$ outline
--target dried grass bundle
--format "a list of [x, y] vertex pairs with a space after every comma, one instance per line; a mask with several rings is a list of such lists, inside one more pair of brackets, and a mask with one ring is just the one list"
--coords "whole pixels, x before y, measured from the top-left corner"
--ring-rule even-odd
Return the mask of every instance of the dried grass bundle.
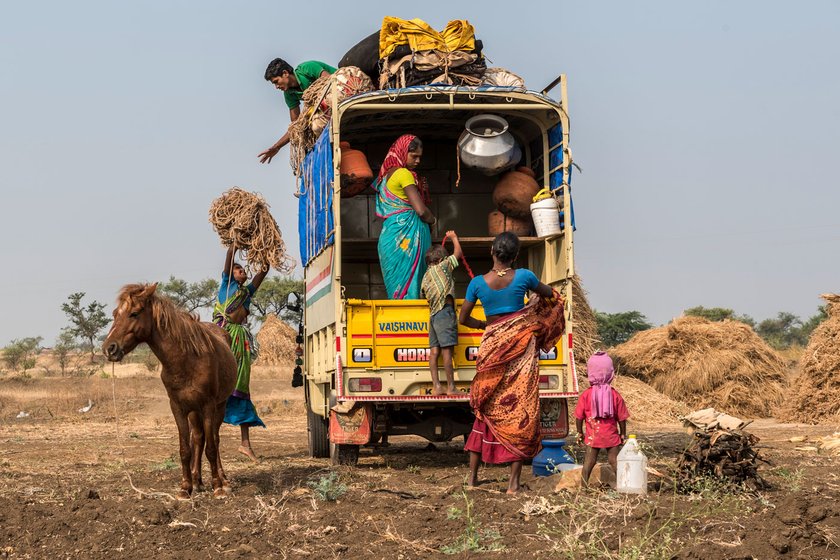
[[[673, 399], [655, 389], [641, 380], [624, 375], [619, 375], [614, 378], [612, 385], [621, 395], [624, 399], [631, 416], [630, 421], [643, 424], [669, 424], [676, 423], [680, 417], [688, 413], [690, 409], [686, 404]], [[582, 393], [589, 385], [586, 375], [579, 376], [579, 388]], [[574, 403], [570, 400], [570, 410], [577, 403], [574, 399]]]
[[303, 92], [302, 101], [304, 108], [300, 118], [293, 122], [289, 128], [290, 140], [290, 164], [297, 174], [306, 155], [314, 146], [318, 138], [329, 122], [331, 114], [331, 96], [333, 88], [337, 88], [337, 98], [338, 102], [363, 92], [373, 91], [373, 85], [367, 75], [357, 67], [349, 66], [340, 68], [332, 75], [319, 77]]
[[799, 365], [797, 376], [793, 382], [792, 396], [780, 413], [780, 417], [787, 420], [809, 423], [817, 423], [823, 421], [840, 422], [840, 295], [824, 293], [821, 297], [828, 302], [828, 318], [819, 325], [812, 333]]
[[260, 195], [246, 191], [234, 186], [213, 202], [209, 212], [209, 220], [220, 237], [223, 245], [227, 247], [233, 246], [244, 253], [248, 268], [256, 272], [264, 271], [271, 267], [282, 273], [290, 272], [294, 265], [287, 254], [280, 230], [269, 211], [269, 206]]
[[295, 338], [297, 333], [294, 328], [274, 315], [269, 315], [256, 335], [256, 339], [259, 346], [259, 355], [257, 363], [261, 365], [274, 366], [278, 365], [291, 366], [295, 358]]
[[579, 372], [585, 379], [587, 359], [602, 346], [598, 333], [597, 321], [588, 300], [579, 275], [574, 275], [572, 279], [572, 310], [573, 338], [575, 362]]
[[763, 417], [769, 417], [781, 400], [786, 377], [785, 364], [782, 358], [771, 348], [746, 324], [736, 321], [713, 322], [697, 317], [681, 317], [666, 326], [638, 333], [627, 342], [618, 346], [611, 352], [621, 373], [639, 378], [667, 396], [699, 408], [713, 406], [734, 414]]

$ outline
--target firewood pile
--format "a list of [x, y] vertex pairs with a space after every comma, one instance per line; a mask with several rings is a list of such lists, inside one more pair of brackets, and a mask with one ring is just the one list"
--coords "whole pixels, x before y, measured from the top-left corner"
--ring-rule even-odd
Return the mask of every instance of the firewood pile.
[[679, 462], [678, 477], [679, 486], [686, 490], [694, 487], [694, 481], [702, 477], [714, 477], [726, 482], [744, 486], [751, 490], [761, 490], [769, 488], [769, 484], [758, 473], [759, 462], [770, 463], [765, 459], [761, 458], [757, 446], [760, 438], [743, 430], [750, 422], [710, 409], [703, 409], [681, 418], [693, 435], [690, 445], [685, 449]]

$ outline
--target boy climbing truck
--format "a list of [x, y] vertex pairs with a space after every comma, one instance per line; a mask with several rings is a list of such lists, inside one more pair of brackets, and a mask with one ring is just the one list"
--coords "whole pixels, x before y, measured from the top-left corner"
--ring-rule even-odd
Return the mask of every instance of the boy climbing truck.
[[[560, 98], [512, 87], [419, 86], [361, 94], [339, 102], [331, 95], [331, 121], [299, 169], [299, 226], [302, 262], [305, 266], [304, 369], [310, 455], [330, 458], [337, 463], [356, 464], [360, 447], [393, 435], [418, 435], [437, 443], [468, 436], [474, 419], [469, 404], [469, 390], [482, 331], [459, 326], [453, 354], [456, 395], [434, 395], [429, 366], [429, 305], [426, 300], [388, 299], [377, 247], [384, 220], [376, 216], [377, 194], [373, 189], [348, 188], [348, 175], [341, 176], [341, 157], [351, 149], [363, 152], [375, 177], [396, 138], [409, 132], [422, 140], [422, 157], [415, 173], [427, 180], [432, 245], [441, 243], [447, 230], [456, 231], [468, 265], [454, 269], [456, 316], [462, 305], [471, 270], [482, 275], [492, 267], [490, 248], [498, 229], [490, 232], [498, 218], [493, 192], [502, 174], [488, 175], [467, 167], [457, 148], [469, 118], [490, 114], [489, 127], [503, 118], [522, 155], [518, 165], [530, 168], [540, 188], [549, 187], [557, 201], [561, 218], [560, 229], [548, 236], [520, 235], [521, 247], [516, 266], [525, 267], [565, 297], [566, 330], [560, 344], [540, 354], [541, 438], [565, 437], [568, 432], [568, 398], [579, 394], [573, 359], [573, 222], [570, 185], [569, 123], [565, 76], [560, 76], [551, 86], [559, 85]], [[477, 304], [472, 316], [483, 319], [481, 305]]]

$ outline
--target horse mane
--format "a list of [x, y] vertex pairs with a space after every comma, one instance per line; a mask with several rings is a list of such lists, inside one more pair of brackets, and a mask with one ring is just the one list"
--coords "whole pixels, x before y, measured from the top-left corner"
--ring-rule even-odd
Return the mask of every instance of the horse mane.
[[[213, 343], [210, 333], [204, 328], [197, 314], [193, 314], [179, 308], [168, 297], [159, 295], [155, 292], [149, 298], [152, 308], [152, 316], [157, 328], [190, 352], [197, 355], [204, 353], [212, 353], [214, 349]], [[126, 304], [133, 298], [147, 288], [149, 284], [127, 284], [119, 292], [117, 304], [119, 308]]]

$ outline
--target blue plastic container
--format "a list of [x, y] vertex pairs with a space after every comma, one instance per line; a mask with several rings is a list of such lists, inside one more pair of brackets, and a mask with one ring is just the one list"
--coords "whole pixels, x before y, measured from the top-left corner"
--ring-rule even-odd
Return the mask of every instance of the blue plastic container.
[[566, 470], [568, 465], [575, 465], [574, 459], [564, 448], [566, 442], [562, 439], [549, 439], [542, 441], [543, 448], [533, 460], [532, 465], [532, 469], [534, 476], [549, 476], [561, 470]]

